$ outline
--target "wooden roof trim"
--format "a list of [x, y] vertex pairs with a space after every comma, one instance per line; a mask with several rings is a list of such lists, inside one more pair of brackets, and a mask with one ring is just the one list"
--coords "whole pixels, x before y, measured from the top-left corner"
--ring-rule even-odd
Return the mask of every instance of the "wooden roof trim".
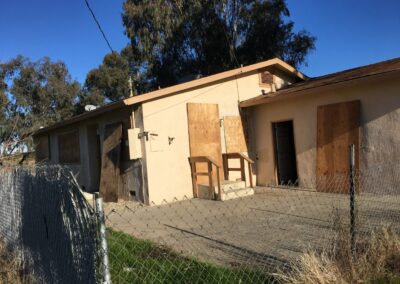
[[233, 77], [251, 72], [271, 66], [273, 66], [281, 70], [285, 71], [302, 80], [306, 80], [309, 78], [285, 62], [277, 58], [275, 58], [270, 60], [231, 70], [220, 73], [195, 80], [189, 82], [176, 85], [137, 96], [121, 100], [82, 114], [38, 130], [33, 134], [36, 135], [62, 127], [67, 125], [85, 120], [119, 108], [149, 101], [172, 95], [208, 84]]
[[[319, 88], [327, 87], [341, 83], [373, 76], [396, 72], [396, 71], [400, 71], [400, 58], [396, 58], [391, 60], [381, 62], [364, 66], [314, 78], [307, 81], [294, 84], [281, 89], [274, 93], [263, 95], [241, 102], [239, 107], [249, 107], [273, 102], [274, 101], [287, 98], [294, 94], [304, 94], [305, 91], [310, 90], [315, 90]], [[350, 76], [345, 76], [348, 72]]]
[[88, 112], [75, 116], [72, 117], [66, 120], [56, 123], [44, 128], [39, 129], [33, 132], [33, 135], [37, 135], [68, 125], [88, 119], [95, 117], [102, 114], [125, 106], [125, 105], [122, 100], [121, 100], [104, 106]]
[[277, 58], [273, 59], [251, 65], [227, 71], [220, 73], [195, 80], [189, 82], [176, 85], [137, 96], [125, 99], [124, 102], [127, 105], [131, 105], [148, 101], [171, 95], [181, 92], [185, 91], [222, 80], [241, 75], [264, 68], [271, 66], [277, 67], [279, 69], [285, 71], [302, 80], [306, 80], [309, 78], [285, 62]]

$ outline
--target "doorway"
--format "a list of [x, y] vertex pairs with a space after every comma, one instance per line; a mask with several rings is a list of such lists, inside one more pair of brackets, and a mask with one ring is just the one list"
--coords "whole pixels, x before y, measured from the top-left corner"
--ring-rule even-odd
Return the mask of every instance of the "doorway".
[[[187, 105], [188, 126], [190, 154], [192, 157], [197, 156], [206, 156], [211, 158], [218, 164], [222, 166], [222, 161], [221, 138], [220, 128], [219, 109], [217, 104], [189, 103]], [[199, 176], [197, 179], [198, 184], [208, 183], [209, 177], [207, 176]], [[207, 172], [208, 167], [206, 163], [201, 164], [199, 163], [197, 170], [200, 172]], [[219, 177], [221, 181], [224, 180], [224, 172], [222, 167], [220, 167]], [[213, 181], [217, 179], [217, 173], [214, 171]]]
[[100, 179], [101, 163], [100, 137], [97, 123], [93, 125], [89, 125], [87, 128], [88, 153], [89, 164], [90, 186], [86, 189], [90, 192], [98, 192], [99, 190]]
[[361, 104], [359, 100], [354, 101], [344, 102], [326, 105], [318, 106], [317, 113], [317, 190], [323, 192], [348, 193], [348, 186], [349, 181], [347, 179], [349, 175], [349, 144], [355, 144], [355, 172], [357, 176], [356, 180], [359, 180], [359, 165], [361, 114]]
[[297, 163], [296, 158], [295, 145], [294, 140], [293, 121], [288, 121], [276, 122], [272, 124], [274, 144], [275, 160], [275, 164], [277, 172], [277, 181], [279, 185], [298, 185]]

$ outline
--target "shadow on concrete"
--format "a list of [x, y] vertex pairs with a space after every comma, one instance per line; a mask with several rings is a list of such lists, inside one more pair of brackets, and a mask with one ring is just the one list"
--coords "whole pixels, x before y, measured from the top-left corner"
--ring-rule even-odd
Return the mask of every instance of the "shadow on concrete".
[[[258, 252], [233, 244], [220, 240], [216, 239], [191, 231], [166, 224], [163, 225], [167, 227], [184, 233], [185, 233], [201, 238], [215, 244], [214, 249], [217, 249], [225, 253], [235, 260], [235, 262], [229, 264], [235, 267], [244, 263], [250, 267], [248, 268], [263, 268], [268, 267], [271, 271], [277, 269], [277, 267], [288, 267], [288, 261], [268, 254]], [[250, 264], [249, 260], [252, 260]]]

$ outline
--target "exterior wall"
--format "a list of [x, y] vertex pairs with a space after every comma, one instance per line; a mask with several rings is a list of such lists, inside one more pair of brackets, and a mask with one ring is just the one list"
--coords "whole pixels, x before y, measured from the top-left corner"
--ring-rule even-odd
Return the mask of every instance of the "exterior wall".
[[[97, 126], [100, 137], [100, 154], [102, 151], [102, 144], [104, 137], [104, 129], [106, 125], [116, 122], [126, 121], [130, 122], [130, 118], [132, 111], [130, 107], [109, 113], [98, 117], [76, 123], [47, 133], [50, 138], [50, 151], [51, 155], [49, 163], [55, 164], [59, 164], [58, 135], [69, 131], [78, 129], [80, 138], [80, 163], [72, 164], [66, 164], [73, 172], [82, 188], [90, 192], [97, 191], [99, 186], [99, 178], [97, 165], [92, 161], [96, 159], [96, 155], [97, 139], [93, 135], [94, 132], [93, 127]], [[126, 181], [133, 187], [138, 187], [142, 185], [141, 169], [139, 161], [122, 161], [121, 170], [129, 174]], [[127, 145], [123, 145], [123, 147], [127, 147]], [[136, 188], [131, 189], [136, 191]]]
[[[189, 198], [193, 198], [190, 166], [188, 160], [190, 155], [187, 116], [187, 102], [219, 104], [220, 118], [230, 115], [240, 115], [238, 103], [245, 100], [261, 95], [263, 91], [267, 93], [270, 92], [270, 87], [261, 85], [258, 70], [233, 79], [228, 79], [152, 101], [147, 102], [135, 107], [134, 113], [129, 106], [122, 110], [111, 111], [98, 117], [86, 120], [48, 132], [50, 138], [51, 158], [50, 163], [59, 164], [57, 137], [60, 133], [78, 129], [80, 136], [81, 163], [68, 165], [77, 177], [78, 183], [88, 191], [98, 190], [99, 177], [96, 168], [93, 163], [96, 153], [93, 149], [93, 126], [97, 125], [100, 136], [100, 148], [104, 137], [104, 128], [106, 124], [129, 119], [133, 112], [133, 119], [129, 126], [139, 128], [142, 133], [146, 131], [159, 136], [149, 136], [149, 141], [142, 137], [142, 158], [132, 161], [126, 161], [121, 164], [121, 169], [129, 173], [129, 186], [135, 189], [137, 199], [147, 204], [161, 204], [164, 200], [169, 202], [175, 199]], [[275, 81], [278, 87], [291, 83], [295, 79], [278, 70], [270, 69], [271, 73], [276, 74]], [[221, 145], [223, 154], [226, 149], [222, 122], [221, 133]], [[234, 180], [241, 175], [236, 172], [230, 172], [230, 179]], [[230, 166], [235, 167], [239, 166], [239, 161], [230, 161]], [[173, 139], [172, 143], [167, 142], [169, 137]], [[248, 174], [246, 166], [246, 180], [248, 181]], [[250, 141], [250, 149], [254, 142]]]
[[308, 93], [257, 106], [251, 108], [255, 129], [255, 147], [257, 158], [257, 175], [258, 185], [276, 184], [276, 177], [271, 126], [273, 122], [288, 120], [293, 120], [298, 173], [300, 184], [309, 184], [315, 180], [316, 166], [317, 116], [317, 106], [322, 105], [357, 100], [361, 100], [360, 163], [360, 169], [362, 170], [381, 163], [400, 159], [400, 153], [397, 149], [400, 141], [400, 73], [387, 75], [383, 75], [351, 81], [332, 87], [326, 87], [317, 91], [309, 91]]
[[[187, 115], [187, 103], [206, 103], [219, 105], [220, 118], [230, 115], [240, 115], [239, 111], [238, 102], [246, 100], [260, 95], [263, 89], [268, 92], [267, 88], [260, 86], [258, 71], [235, 79], [221, 81], [214, 84], [143, 104], [143, 112], [144, 130], [159, 136], [150, 137], [149, 141], [145, 141], [145, 152], [147, 167], [147, 177], [150, 203], [159, 204], [165, 201], [169, 202], [175, 199], [189, 198], [193, 197], [190, 166], [188, 160], [190, 154]], [[226, 152], [223, 127], [221, 126], [221, 139], [222, 153]], [[239, 177], [238, 173], [232, 172], [229, 179]], [[168, 137], [174, 138], [173, 142], [169, 145]]]

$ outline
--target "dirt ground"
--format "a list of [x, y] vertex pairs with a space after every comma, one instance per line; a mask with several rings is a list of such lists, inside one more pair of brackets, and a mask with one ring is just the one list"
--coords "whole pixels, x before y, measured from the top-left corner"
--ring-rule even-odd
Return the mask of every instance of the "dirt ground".
[[[330, 246], [333, 235], [335, 219], [348, 226], [350, 213], [349, 196], [341, 194], [321, 193], [309, 190], [274, 188], [257, 188], [255, 195], [222, 202], [197, 199], [193, 199], [157, 206], [148, 207], [130, 202], [116, 205], [105, 204], [107, 226], [142, 239], [146, 239], [168, 247], [179, 253], [206, 261], [224, 265], [269, 268], [291, 261], [308, 249], [324, 249]], [[400, 230], [400, 195], [376, 195], [368, 193], [356, 196], [357, 220], [356, 225], [357, 231], [361, 233], [378, 226], [393, 226], [396, 230]]]

